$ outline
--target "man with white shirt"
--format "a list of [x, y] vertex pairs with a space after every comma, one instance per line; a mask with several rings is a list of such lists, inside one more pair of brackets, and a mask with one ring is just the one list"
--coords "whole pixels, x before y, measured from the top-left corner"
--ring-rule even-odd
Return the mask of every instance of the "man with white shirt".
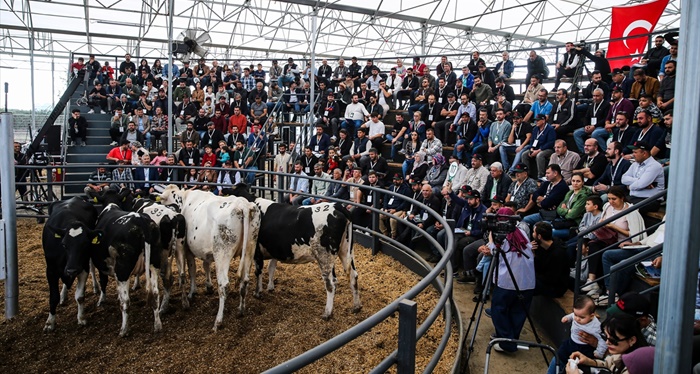
[[372, 144], [372, 148], [380, 149], [385, 139], [385, 127], [384, 123], [380, 121], [377, 113], [371, 113], [370, 116], [370, 120], [361, 126], [368, 129], [368, 137]]
[[449, 188], [456, 194], [462, 186], [466, 185], [467, 179], [467, 174], [468, 170], [465, 166], [461, 164], [460, 160], [455, 154], [449, 156], [449, 164], [447, 176], [443, 185], [443, 188]]
[[[634, 161], [628, 170], [622, 177], [621, 182], [629, 188], [630, 192], [629, 200], [633, 203], [638, 203], [647, 198], [652, 196], [665, 189], [665, 182], [663, 169], [662, 165], [651, 156], [651, 146], [647, 143], [643, 141], [636, 141], [629, 147], [633, 149], [633, 155]], [[657, 211], [660, 206], [660, 199], [640, 209], [640, 213]]]
[[466, 185], [477, 191], [482, 191], [490, 174], [488, 169], [483, 165], [483, 157], [479, 154], [474, 154], [472, 157], [471, 164], [472, 168], [467, 171], [466, 176]]
[[354, 138], [356, 135], [356, 131], [370, 114], [367, 110], [363, 104], [359, 103], [359, 97], [356, 93], [352, 95], [352, 102], [346, 106], [346, 108], [344, 116], [345, 120], [341, 124], [341, 128], [346, 130]]

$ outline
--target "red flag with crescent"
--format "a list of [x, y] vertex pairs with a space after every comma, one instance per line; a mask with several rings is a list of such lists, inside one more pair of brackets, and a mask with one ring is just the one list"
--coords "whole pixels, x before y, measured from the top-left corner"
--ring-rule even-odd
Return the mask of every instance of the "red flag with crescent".
[[610, 42], [607, 55], [612, 69], [626, 65], [630, 66], [639, 61], [639, 57], [631, 57], [634, 55], [643, 53], [647, 45], [648, 39], [648, 34], [653, 31], [658, 21], [670, 0], [657, 0], [635, 5], [613, 7], [610, 39], [623, 39]]

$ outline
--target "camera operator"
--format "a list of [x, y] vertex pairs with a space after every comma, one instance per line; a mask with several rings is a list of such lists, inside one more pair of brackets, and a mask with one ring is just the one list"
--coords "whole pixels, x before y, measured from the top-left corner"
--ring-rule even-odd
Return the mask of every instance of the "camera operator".
[[576, 52], [584, 56], [594, 63], [594, 70], [600, 72], [603, 80], [606, 84], [610, 85], [612, 82], [611, 68], [609, 62], [605, 57], [605, 51], [601, 49], [596, 50], [595, 55], [591, 54], [585, 46], [582, 42], [582, 45], [576, 46]]
[[[492, 307], [485, 311], [491, 316], [496, 333], [495, 338], [519, 339], [520, 333], [525, 322], [532, 299], [536, 282], [535, 277], [534, 256], [531, 244], [525, 231], [516, 226], [514, 230], [506, 235], [505, 239], [496, 244], [494, 240], [495, 234], [492, 230], [489, 234], [487, 244], [478, 248], [483, 255], [495, 255], [498, 251], [502, 255], [499, 260], [493, 276]], [[494, 345], [494, 349], [499, 352], [514, 352], [518, 350], [516, 344], [511, 342], [502, 342]], [[499, 220], [508, 219], [504, 216], [511, 216], [515, 214], [511, 208], [501, 208], [498, 212]], [[508, 268], [512, 271], [512, 277]]]

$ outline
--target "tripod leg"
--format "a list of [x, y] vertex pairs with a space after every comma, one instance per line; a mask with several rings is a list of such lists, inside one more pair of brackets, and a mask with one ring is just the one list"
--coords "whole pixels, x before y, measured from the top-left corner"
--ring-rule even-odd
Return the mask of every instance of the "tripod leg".
[[481, 298], [477, 302], [470, 318], [470, 322], [465, 333], [468, 337], [472, 324], [475, 323], [475, 327], [469, 342], [466, 359], [467, 363], [473, 351], [477, 333], [485, 304], [485, 296], [490, 291], [491, 285], [491, 281], [495, 267], [494, 264], [498, 264], [498, 252], [492, 261], [486, 276], [487, 282], [484, 288]]

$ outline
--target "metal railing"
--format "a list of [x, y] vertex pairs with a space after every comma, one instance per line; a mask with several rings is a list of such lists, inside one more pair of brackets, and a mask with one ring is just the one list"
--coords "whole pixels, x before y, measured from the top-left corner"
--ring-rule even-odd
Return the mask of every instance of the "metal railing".
[[[605, 247], [605, 248], [583, 257], [582, 250], [584, 237], [598, 229], [623, 217], [632, 212], [654, 203], [657, 200], [666, 196], [668, 190], [663, 190], [640, 202], [632, 205], [626, 209], [591, 226], [578, 233], [577, 237], [577, 245], [575, 269], [574, 290], [574, 299], [580, 295], [581, 288], [596, 283], [601, 280], [610, 277], [616, 272], [629, 268], [629, 266], [613, 266], [609, 273], [581, 285], [581, 264], [583, 260], [589, 260], [597, 256], [601, 256], [606, 250], [617, 248], [622, 243], [641, 234], [654, 230], [666, 221], [660, 222], [645, 229], [637, 233], [631, 233], [625, 238]], [[653, 255], [652, 251], [656, 246], [639, 253], [640, 255], [647, 254], [642, 258], [647, 258]], [[614, 298], [614, 293], [610, 296]]]
[[[373, 255], [380, 252], [383, 246], [389, 245], [401, 251], [403, 255], [419, 264], [427, 273], [417, 284], [398, 298], [371, 316], [322, 344], [273, 368], [268, 369], [265, 373], [286, 373], [298, 370], [339, 349], [383, 322], [391, 318], [398, 312], [399, 320], [399, 331], [398, 348], [382, 360], [371, 372], [381, 374], [397, 364], [398, 373], [414, 373], [416, 342], [424, 336], [441, 314], [446, 324], [439, 343], [423, 373], [431, 373], [444, 353], [451, 336], [454, 322], [459, 328], [459, 348], [463, 338], [461, 326], [461, 318], [452, 299], [453, 281], [453, 270], [450, 259], [454, 250], [454, 236], [452, 230], [447, 229], [445, 239], [445, 248], [434, 238], [423, 229], [408, 220], [402, 222], [407, 228], [419, 234], [427, 241], [429, 246], [437, 249], [442, 255], [441, 260], [432, 268], [415, 250], [380, 232], [378, 227], [379, 215], [394, 216], [381, 210], [379, 205], [380, 197], [400, 199], [426, 210], [440, 223], [447, 228], [454, 226], [453, 220], [447, 220], [424, 204], [392, 191], [366, 185], [309, 176], [302, 174], [303, 178], [308, 179], [310, 184], [314, 181], [321, 181], [369, 190], [373, 197], [371, 205], [301, 192], [296, 194], [308, 197], [320, 197], [329, 201], [366, 209], [372, 211], [372, 219], [369, 227], [354, 225], [354, 229], [369, 238]], [[227, 168], [214, 168], [155, 165], [144, 165], [136, 167], [149, 168], [169, 168], [177, 171], [190, 169], [252, 173], [263, 176], [255, 181], [265, 181], [265, 175], [277, 177], [277, 187], [261, 185], [251, 187], [261, 195], [269, 196], [281, 203], [287, 188], [290, 174], [259, 170]], [[436, 304], [425, 318], [420, 326], [416, 326], [417, 313], [414, 299], [430, 286], [434, 287], [440, 295]], [[154, 184], [188, 184], [215, 187], [216, 183], [176, 181], [148, 181]], [[18, 210], [28, 206], [48, 206], [51, 201], [21, 201]], [[67, 181], [55, 182], [48, 179], [49, 186], [86, 185], [81, 181]], [[451, 372], [458, 372], [462, 363], [460, 351], [458, 347]], [[48, 214], [44, 211], [40, 214], [17, 213], [17, 217], [47, 218]], [[18, 169], [36, 170], [50, 168], [49, 166], [20, 165]], [[90, 166], [97, 167], [103, 165], [85, 164], [64, 165], [67, 169]], [[31, 187], [47, 184], [39, 182], [19, 182], [16, 184]], [[141, 183], [147, 181], [141, 180], [133, 180], [129, 183]], [[112, 169], [117, 165], [109, 165]]]

